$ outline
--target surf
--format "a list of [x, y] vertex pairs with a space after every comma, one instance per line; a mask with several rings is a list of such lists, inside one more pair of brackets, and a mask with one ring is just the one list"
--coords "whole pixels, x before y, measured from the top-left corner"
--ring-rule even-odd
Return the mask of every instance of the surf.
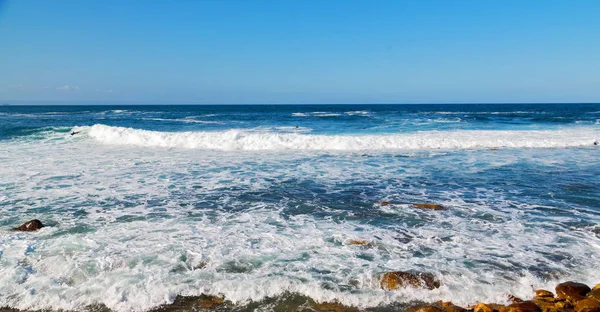
[[92, 139], [102, 144], [147, 147], [178, 148], [229, 151], [283, 151], [287, 150], [310, 151], [348, 151], [393, 150], [475, 149], [496, 148], [561, 148], [589, 146], [600, 136], [600, 132], [597, 128], [586, 127], [568, 128], [556, 130], [482, 130], [422, 131], [410, 133], [384, 134], [356, 134], [330, 135], [308, 134], [299, 131], [294, 133], [270, 131], [256, 131], [240, 129], [232, 129], [221, 131], [198, 131], [172, 132], [156, 131], [96, 124], [90, 127], [77, 127], [75, 131], [83, 131]]

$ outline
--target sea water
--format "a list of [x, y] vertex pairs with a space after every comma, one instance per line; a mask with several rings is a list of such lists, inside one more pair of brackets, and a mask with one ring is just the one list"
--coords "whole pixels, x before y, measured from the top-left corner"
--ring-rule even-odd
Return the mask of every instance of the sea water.
[[[217, 295], [237, 306], [293, 294], [307, 297], [318, 302], [335, 302], [363, 309], [442, 300], [465, 306], [479, 301], [505, 303], [509, 294], [530, 299], [533, 289], [553, 287], [566, 279], [592, 284], [600, 283], [600, 147], [592, 143], [600, 138], [600, 104], [540, 105], [396, 105], [108, 106], [0, 106], [0, 306], [27, 309], [79, 310], [98, 303], [116, 311], [142, 311], [173, 302], [176, 296]], [[441, 281], [441, 287], [433, 290], [407, 288], [391, 291], [381, 289], [377, 276], [388, 271], [429, 272]], [[36, 232], [13, 232], [11, 228], [36, 218], [48, 226]], [[421, 210], [411, 203], [441, 204], [445, 210]]]

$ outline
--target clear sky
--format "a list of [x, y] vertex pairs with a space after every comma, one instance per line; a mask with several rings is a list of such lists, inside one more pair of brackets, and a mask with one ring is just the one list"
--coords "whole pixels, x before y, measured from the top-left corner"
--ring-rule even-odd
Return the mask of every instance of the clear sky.
[[141, 1], [101, 0], [0, 0], [0, 102], [48, 101], [90, 103], [443, 103], [504, 102], [600, 102], [600, 0], [363, 0], [205, 0]]

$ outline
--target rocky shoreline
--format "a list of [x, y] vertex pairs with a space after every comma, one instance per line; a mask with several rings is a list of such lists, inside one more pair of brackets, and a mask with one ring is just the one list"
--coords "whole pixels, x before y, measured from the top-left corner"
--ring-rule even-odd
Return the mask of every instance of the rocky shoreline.
[[[193, 296], [177, 296], [173, 303], [160, 306], [150, 310], [149, 312], [223, 311], [237, 311], [241, 312], [262, 311], [284, 312], [288, 311], [303, 312], [358, 312], [362, 311], [375, 312], [390, 312], [395, 311], [418, 312], [600, 312], [600, 283], [592, 288], [584, 284], [570, 281], [556, 285], [555, 293], [541, 289], [535, 291], [531, 298], [525, 300], [507, 294], [507, 298], [513, 303], [506, 305], [491, 303], [480, 303], [466, 307], [462, 307], [443, 301], [413, 305], [400, 304], [362, 309], [333, 302], [318, 303], [306, 296], [295, 294], [286, 294], [273, 298], [267, 298], [259, 302], [253, 302], [243, 305], [235, 305], [224, 298], [209, 295]], [[435, 281], [429, 280], [429, 276], [425, 276], [423, 280], [417, 275], [410, 276], [405, 273], [392, 272], [381, 276], [382, 288], [388, 286], [390, 290], [406, 287], [435, 287]], [[101, 304], [85, 307], [81, 312], [112, 312], [105, 306]], [[5, 307], [0, 308], [0, 312], [43, 312], [41, 311], [24, 311]]]
[[[466, 307], [457, 306], [451, 302], [416, 303], [396, 303], [391, 305], [360, 309], [356, 307], [346, 306], [336, 302], [327, 302], [319, 303], [308, 297], [303, 295], [288, 293], [272, 298], [266, 298], [257, 302], [252, 302], [242, 305], [236, 305], [224, 298], [210, 295], [190, 296], [177, 296], [171, 304], [166, 304], [152, 309], [147, 312], [225, 311], [249, 312], [254, 311], [265, 311], [284, 312], [288, 311], [305, 312], [357, 312], [361, 311], [378, 312], [404, 311], [409, 312], [600, 312], [600, 283], [591, 288], [587, 285], [577, 282], [569, 281], [556, 285], [555, 293], [542, 289], [535, 290], [532, 294], [532, 298], [523, 300], [507, 293], [506, 300], [513, 303], [507, 305], [492, 303], [480, 303]], [[382, 273], [377, 276], [380, 288], [387, 291], [397, 291], [404, 288], [418, 288], [431, 290], [440, 287], [440, 282], [435, 275], [424, 272], [412, 272], [396, 271]], [[28, 232], [35, 231], [45, 226], [38, 220], [31, 220], [11, 230]], [[113, 312], [103, 304], [96, 304], [84, 308], [76, 312]], [[9, 307], [0, 307], [0, 312], [53, 312], [49, 310], [34, 311], [14, 309]], [[444, 208], [440, 205], [428, 204], [413, 204], [416, 208], [438, 210]], [[348, 243], [352, 245], [368, 246], [369, 242], [361, 240], [352, 240]], [[390, 202], [381, 202], [383, 206]]]

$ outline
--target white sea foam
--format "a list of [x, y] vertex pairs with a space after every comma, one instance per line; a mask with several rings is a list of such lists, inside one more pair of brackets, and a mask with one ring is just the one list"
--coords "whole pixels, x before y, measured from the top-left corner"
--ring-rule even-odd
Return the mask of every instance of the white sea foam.
[[335, 117], [343, 115], [341, 113], [325, 112], [313, 112], [311, 113], [313, 116], [322, 117]]
[[221, 150], [245, 150], [252, 151], [269, 150], [273, 151], [284, 150], [330, 150], [349, 151], [372, 150], [393, 150], [462, 149], [494, 148], [498, 147], [515, 148], [554, 148], [588, 146], [599, 137], [600, 131], [595, 128], [578, 128], [558, 130], [488, 131], [479, 130], [449, 131], [427, 131], [412, 133], [385, 135], [315, 135], [295, 133], [281, 133], [237, 130], [237, 129], [215, 132], [160, 132], [102, 125], [95, 125], [86, 129], [87, 134], [93, 139], [105, 144], [157, 147], [202, 149]]
[[[523, 150], [435, 152], [408, 151], [408, 158], [379, 155], [361, 158], [359, 153], [314, 154], [304, 153], [234, 153], [204, 150], [141, 148], [136, 145], [101, 144], [90, 134], [95, 127], [77, 127], [83, 132], [66, 140], [0, 142], [0, 194], [6, 197], [0, 204], [0, 305], [24, 309], [80, 310], [87, 305], [99, 302], [119, 312], [142, 311], [173, 300], [176, 295], [215, 294], [240, 304], [290, 292], [306, 295], [320, 302], [335, 301], [364, 308], [395, 302], [446, 300], [463, 306], [479, 302], [507, 302], [506, 293], [528, 299], [535, 288], [553, 289], [560, 281], [573, 280], [593, 284], [600, 280], [600, 272], [596, 269], [600, 242], [589, 227], [568, 226], [569, 221], [582, 219], [598, 225], [600, 218], [594, 211], [578, 211], [575, 217], [535, 214], [536, 209], [558, 209], [508, 199], [504, 189], [485, 184], [475, 189], [453, 185], [453, 180], [431, 188], [433, 170], [483, 177], [480, 173], [528, 161], [561, 169], [572, 163], [583, 169], [599, 161], [592, 149], [546, 150]], [[383, 220], [399, 220], [382, 227], [352, 217], [336, 218], [303, 212], [285, 195], [279, 199], [259, 201], [245, 208], [242, 197], [261, 191], [265, 196], [301, 185], [306, 181], [323, 186], [316, 197], [306, 196], [301, 205], [345, 214], [344, 208], [324, 207], [317, 199], [353, 189], [349, 201], [378, 188], [382, 197], [393, 202], [388, 207], [375, 203], [354, 214], [375, 212]], [[409, 288], [391, 292], [381, 290], [375, 275], [392, 270], [412, 270], [432, 272], [440, 279], [443, 287], [430, 291]], [[52, 225], [34, 233], [11, 232], [8, 228], [34, 216]], [[449, 209], [441, 211], [422, 211], [398, 202], [421, 202], [433, 198]], [[97, 130], [139, 135], [139, 130], [101, 126]], [[349, 245], [351, 239], [368, 240], [369, 246]], [[534, 274], [536, 268], [557, 275], [543, 276]], [[406, 220], [421, 220], [418, 227], [409, 225]], [[152, 133], [148, 135], [184, 135], [180, 133]]]
[[139, 119], [144, 120], [161, 121], [174, 122], [193, 123], [210, 124], [224, 124], [224, 122], [210, 121], [201, 120], [189, 118], [175, 118], [171, 119], [165, 118], [141, 118]]
[[299, 117], [333, 117], [342, 116], [342, 114], [341, 113], [325, 112], [309, 112], [307, 113], [292, 113], [292, 116]]
[[370, 112], [368, 111], [349, 111], [344, 113], [347, 115], [354, 116], [356, 115], [365, 116], [370, 114]]
[[548, 112], [538, 111], [517, 111], [495, 112], [490, 112], [482, 111], [484, 112], [472, 111], [436, 111], [438, 112], [433, 112], [434, 114], [451, 115], [457, 114], [480, 115], [498, 115], [505, 114], [509, 115], [522, 114], [549, 114]]

